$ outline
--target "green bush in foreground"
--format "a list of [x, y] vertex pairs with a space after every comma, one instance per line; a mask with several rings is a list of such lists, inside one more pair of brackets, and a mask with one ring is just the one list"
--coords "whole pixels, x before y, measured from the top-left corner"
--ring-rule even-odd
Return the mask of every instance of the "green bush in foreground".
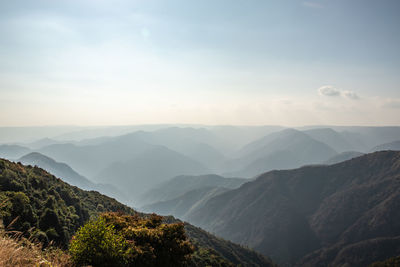
[[104, 218], [100, 217], [98, 219], [90, 221], [78, 230], [78, 231], [71, 241], [69, 250], [73, 261], [78, 265], [109, 266], [123, 266], [125, 262], [123, 256], [126, 245], [126, 242], [121, 235], [117, 234], [112, 225], [107, 225]]
[[104, 213], [98, 218], [93, 220], [81, 227], [71, 241], [70, 248], [71, 259], [78, 265], [109, 266], [184, 266], [188, 263], [193, 252], [193, 247], [187, 239], [184, 230], [183, 224], [179, 223], [173, 224], [163, 224], [161, 216], [153, 215], [148, 218], [143, 218], [115, 213]]

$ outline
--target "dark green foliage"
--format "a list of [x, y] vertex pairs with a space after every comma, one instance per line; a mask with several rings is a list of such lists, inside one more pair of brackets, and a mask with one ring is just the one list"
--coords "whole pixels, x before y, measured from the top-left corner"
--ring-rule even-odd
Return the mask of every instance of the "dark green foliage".
[[[266, 266], [276, 266], [271, 260], [249, 249], [210, 234], [203, 230], [185, 222], [185, 231], [196, 248], [192, 258], [192, 265], [195, 266]], [[172, 219], [172, 217], [167, 217], [167, 219]]]
[[126, 264], [124, 248], [126, 247], [126, 241], [119, 235], [115, 231], [114, 226], [106, 223], [105, 219], [100, 217], [100, 218], [90, 221], [80, 228], [71, 241], [69, 250], [73, 261], [78, 265], [107, 266], [122, 266]]
[[227, 267], [231, 267], [236, 266], [220, 256], [215, 250], [208, 248], [206, 248], [196, 247], [195, 253], [193, 254], [192, 259], [192, 266], [200, 267], [204, 266]]
[[148, 218], [111, 213], [105, 213], [95, 220], [91, 221], [81, 228], [74, 237], [71, 242], [70, 251], [72, 258], [77, 265], [112, 266], [187, 266], [188, 262], [193, 249], [186, 237], [183, 223], [167, 224], [162, 223], [162, 217], [153, 215]]
[[[23, 232], [25, 236], [32, 235], [45, 243], [52, 241], [65, 248], [72, 236], [81, 225], [89, 219], [91, 215], [97, 214], [97, 212], [106, 210], [113, 211], [123, 211], [129, 213], [134, 213], [134, 211], [127, 207], [112, 199], [102, 195], [97, 192], [88, 192], [72, 186], [68, 185], [52, 175], [37, 167], [25, 166], [0, 159], [0, 202], [4, 202], [0, 214], [4, 225], [10, 229]], [[33, 233], [28, 233], [31, 228], [35, 229]]]

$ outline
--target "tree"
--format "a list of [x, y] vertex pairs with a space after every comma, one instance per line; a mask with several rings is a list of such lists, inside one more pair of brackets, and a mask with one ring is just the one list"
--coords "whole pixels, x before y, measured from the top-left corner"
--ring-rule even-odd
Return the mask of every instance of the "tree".
[[107, 266], [124, 266], [125, 262], [124, 251], [126, 247], [126, 243], [122, 236], [117, 234], [112, 225], [107, 225], [105, 219], [100, 217], [95, 220], [91, 220], [78, 230], [78, 231], [71, 241], [69, 250], [73, 261], [78, 265]]
[[[168, 224], [162, 223], [162, 216], [152, 215], [147, 218], [142, 218], [138, 216], [131, 216], [118, 213], [103, 213], [99, 218], [91, 221], [79, 230], [77, 234], [72, 239], [70, 247], [70, 252], [76, 264], [90, 264], [94, 266], [109, 266], [107, 262], [112, 262], [114, 267], [118, 264], [125, 266], [186, 266], [194, 249], [186, 237], [183, 224], [182, 223]], [[104, 257], [101, 261], [95, 261], [101, 257], [100, 254]]]

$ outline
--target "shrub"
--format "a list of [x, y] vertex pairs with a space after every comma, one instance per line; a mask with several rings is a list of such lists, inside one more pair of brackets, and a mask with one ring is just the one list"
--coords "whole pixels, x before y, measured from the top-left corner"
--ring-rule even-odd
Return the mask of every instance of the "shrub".
[[125, 241], [121, 236], [117, 234], [112, 225], [107, 225], [104, 218], [99, 217], [98, 219], [90, 221], [78, 230], [78, 231], [71, 241], [69, 250], [73, 261], [78, 265], [109, 266], [123, 266], [125, 262], [124, 251], [125, 246]]
[[154, 215], [148, 218], [142, 218], [138, 216], [132, 216], [115, 213], [104, 213], [97, 219], [91, 221], [79, 230], [77, 234], [72, 239], [70, 247], [71, 256], [74, 262], [78, 265], [89, 264], [95, 266], [109, 266], [110, 262], [114, 266], [186, 266], [193, 251], [193, 247], [187, 239], [185, 233], [183, 223], [169, 224], [162, 223], [162, 217]]

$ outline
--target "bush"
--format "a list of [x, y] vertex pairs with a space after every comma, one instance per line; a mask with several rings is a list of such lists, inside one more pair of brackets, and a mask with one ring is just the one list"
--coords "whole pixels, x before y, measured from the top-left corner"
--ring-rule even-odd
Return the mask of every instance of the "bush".
[[143, 218], [115, 213], [104, 213], [97, 219], [91, 221], [79, 230], [77, 234], [72, 239], [70, 247], [71, 256], [74, 262], [78, 265], [109, 266], [148, 266], [186, 266], [193, 251], [193, 247], [187, 239], [185, 233], [183, 223], [169, 224], [162, 223], [162, 217], [155, 215], [148, 218]]
[[98, 219], [90, 221], [78, 230], [78, 231], [71, 241], [69, 250], [73, 261], [78, 265], [109, 266], [123, 266], [125, 263], [124, 250], [126, 245], [124, 239], [115, 232], [113, 225], [107, 225], [104, 218], [99, 217]]

